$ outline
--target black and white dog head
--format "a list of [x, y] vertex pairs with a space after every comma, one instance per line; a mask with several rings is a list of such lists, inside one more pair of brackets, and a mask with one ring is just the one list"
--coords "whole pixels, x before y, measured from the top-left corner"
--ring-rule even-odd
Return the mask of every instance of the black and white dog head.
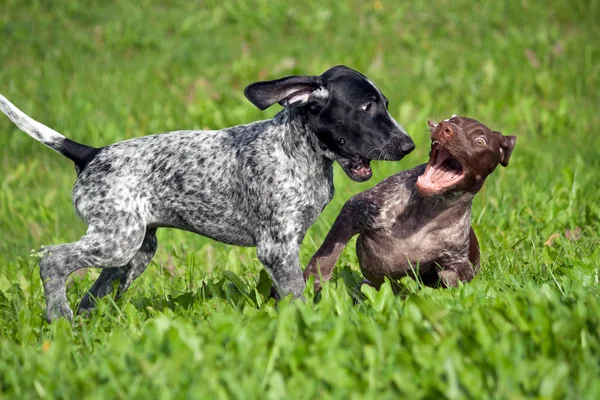
[[285, 107], [295, 107], [304, 110], [309, 126], [321, 142], [332, 154], [350, 178], [360, 182], [368, 180], [372, 175], [370, 160], [384, 160], [397, 161], [414, 149], [414, 143], [402, 127], [392, 118], [387, 109], [388, 101], [378, 88], [362, 74], [345, 66], [337, 66], [330, 69], [320, 76], [293, 76], [271, 81], [253, 83], [245, 89], [245, 96], [262, 111], [277, 102]]

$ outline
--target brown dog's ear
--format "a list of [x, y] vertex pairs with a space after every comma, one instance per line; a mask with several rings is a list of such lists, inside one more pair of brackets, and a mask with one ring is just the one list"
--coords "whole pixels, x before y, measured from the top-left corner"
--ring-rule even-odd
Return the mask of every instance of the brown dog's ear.
[[[502, 136], [501, 143], [501, 149], [503, 157], [502, 158], [501, 164], [504, 168], [507, 166], [515, 145], [516, 141], [516, 136]], [[496, 132], [499, 133], [501, 136], [501, 132]]]

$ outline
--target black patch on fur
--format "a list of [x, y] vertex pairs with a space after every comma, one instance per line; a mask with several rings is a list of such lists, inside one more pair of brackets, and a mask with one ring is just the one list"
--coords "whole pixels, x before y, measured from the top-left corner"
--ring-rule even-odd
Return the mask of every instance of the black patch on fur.
[[178, 192], [183, 192], [184, 190], [184, 179], [183, 174], [179, 173], [175, 173], [173, 176], [172, 180], [173, 186]]
[[97, 148], [81, 144], [73, 141], [67, 138], [65, 138], [61, 144], [60, 152], [65, 156], [70, 159], [75, 163], [77, 172], [81, 173], [85, 168], [97, 155], [101, 150], [101, 148]]

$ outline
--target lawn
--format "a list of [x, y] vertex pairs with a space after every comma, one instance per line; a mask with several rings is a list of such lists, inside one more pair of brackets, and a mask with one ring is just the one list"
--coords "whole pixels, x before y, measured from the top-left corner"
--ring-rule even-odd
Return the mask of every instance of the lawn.
[[[303, 240], [301, 260], [304, 266], [321, 243], [345, 200], [388, 176], [426, 161], [429, 148], [427, 119], [440, 120], [455, 113], [477, 118], [492, 128], [519, 137], [509, 167], [496, 170], [473, 202], [473, 225], [482, 246], [482, 271], [471, 283], [449, 290], [422, 288], [410, 279], [402, 280], [405, 295], [394, 297], [388, 283], [378, 292], [365, 288], [366, 300], [356, 305], [349, 292], [360, 277], [353, 242], [345, 249], [333, 279], [315, 301], [309, 289], [306, 302], [284, 300], [277, 304], [265, 297], [268, 280], [253, 249], [227, 246], [192, 234], [167, 229], [159, 230], [159, 251], [148, 269], [119, 302], [105, 297], [91, 316], [47, 325], [43, 318], [44, 300], [35, 253], [39, 246], [76, 241], [86, 230], [71, 206], [70, 191], [76, 176], [72, 163], [20, 131], [0, 114], [0, 398], [241, 398], [245, 399], [386, 398], [600, 399], [600, 116], [600, 2], [470, 1], [401, 2], [375, 1], [302, 2], [244, 1], [42, 1], [3, 0], [0, 4], [0, 92], [29, 115], [77, 141], [96, 146], [148, 134], [179, 129], [220, 128], [272, 117], [280, 106], [261, 112], [244, 99], [243, 88], [252, 82], [292, 75], [320, 74], [333, 65], [344, 64], [364, 72], [389, 97], [391, 113], [415, 139], [417, 149], [400, 162], [376, 162], [372, 180], [355, 184], [336, 166], [336, 195]], [[99, 272], [89, 270], [74, 274], [67, 290], [73, 308]]]

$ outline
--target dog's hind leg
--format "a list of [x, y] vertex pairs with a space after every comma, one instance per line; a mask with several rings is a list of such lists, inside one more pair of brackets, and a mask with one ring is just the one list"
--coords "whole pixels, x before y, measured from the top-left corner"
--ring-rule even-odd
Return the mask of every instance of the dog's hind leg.
[[155, 254], [157, 247], [156, 228], [148, 228], [141, 247], [127, 265], [121, 267], [109, 268], [104, 268], [96, 281], [90, 289], [84, 296], [78, 308], [78, 314], [89, 312], [95, 307], [95, 299], [101, 298], [111, 293], [113, 289], [112, 283], [118, 279], [120, 282], [116, 297], [116, 301], [126, 291], [131, 284], [146, 268]]
[[[49, 246], [42, 249], [44, 254], [40, 260], [40, 273], [43, 283], [47, 306], [46, 317], [49, 322], [58, 317], [65, 317], [71, 319], [73, 314], [68, 304], [66, 294], [66, 282], [69, 275], [80, 268], [91, 267], [105, 268], [117, 265], [126, 265], [135, 255], [142, 245], [147, 229], [135, 215], [122, 215], [118, 222], [110, 224], [90, 225], [86, 234], [78, 241], [73, 243]], [[114, 226], [119, 227], [116, 232]]]
[[123, 293], [127, 290], [133, 281], [143, 273], [154, 256], [156, 252], [158, 243], [156, 236], [156, 228], [148, 229], [141, 248], [138, 251], [133, 259], [128, 264], [124, 276], [121, 278], [119, 287], [117, 291], [116, 297], [117, 301]]
[[112, 283], [117, 280], [121, 280], [125, 273], [126, 267], [119, 267], [103, 268], [99, 276], [92, 286], [84, 295], [77, 309], [77, 314], [84, 314], [95, 308], [95, 300], [103, 297], [111, 293], [113, 289]]

